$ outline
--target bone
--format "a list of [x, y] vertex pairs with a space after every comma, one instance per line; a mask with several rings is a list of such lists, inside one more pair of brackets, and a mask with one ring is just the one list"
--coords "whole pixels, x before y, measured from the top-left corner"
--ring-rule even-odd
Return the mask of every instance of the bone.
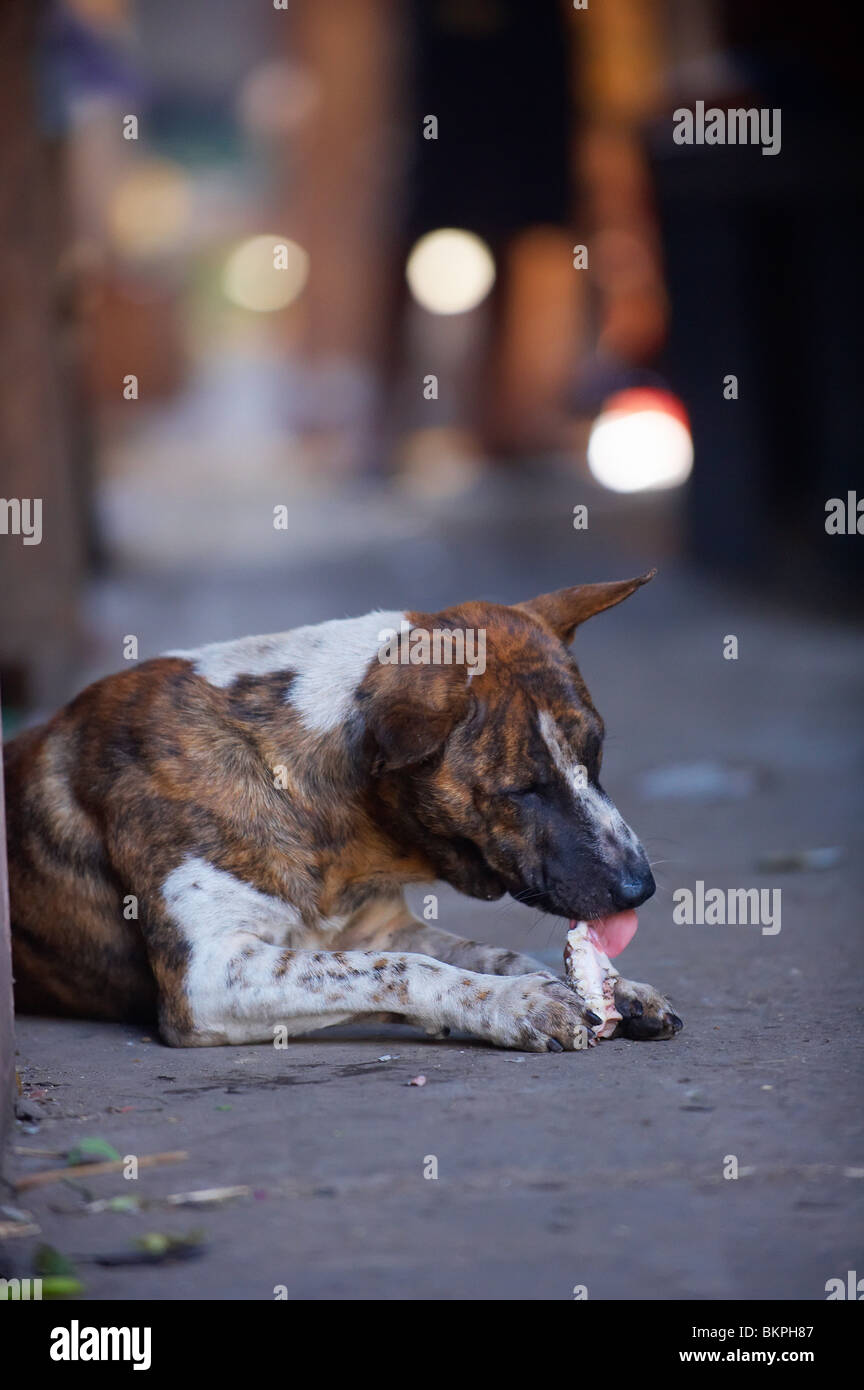
[[587, 922], [577, 922], [572, 925], [567, 935], [564, 953], [564, 969], [566, 982], [583, 1000], [586, 1006], [603, 1020], [588, 1045], [593, 1045], [598, 1039], [611, 1037], [622, 1017], [615, 1008], [614, 989], [618, 973], [598, 945]]

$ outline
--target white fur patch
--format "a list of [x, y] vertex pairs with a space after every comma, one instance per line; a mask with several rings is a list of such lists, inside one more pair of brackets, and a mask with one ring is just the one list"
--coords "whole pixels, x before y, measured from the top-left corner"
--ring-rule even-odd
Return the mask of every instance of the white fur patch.
[[574, 793], [580, 796], [589, 789], [585, 775], [585, 769], [566, 746], [557, 725], [548, 710], [541, 710], [539, 716], [539, 726], [541, 734], [552, 757], [554, 764]]
[[201, 857], [189, 856], [167, 876], [162, 886], [162, 897], [170, 916], [183, 930], [185, 938], [194, 949], [208, 938], [218, 938], [235, 929], [252, 930], [263, 940], [272, 944], [291, 945], [296, 934], [305, 931], [299, 914], [290, 904], [261, 892], [225, 870], [218, 869]]
[[[227, 962], [247, 948], [254, 949], [264, 943], [290, 948], [300, 943], [305, 932], [299, 916], [289, 904], [263, 893], [224, 870], [218, 869], [200, 857], [188, 857], [166, 877], [161, 891], [166, 910], [190, 947], [185, 983], [188, 1002], [197, 1030], [240, 1042], [251, 1034], [242, 1027], [231, 1029], [227, 983]], [[268, 978], [255, 981], [253, 971], [245, 990], [244, 1007], [255, 1017], [259, 1010], [264, 1011], [273, 987]]]
[[544, 709], [539, 716], [539, 726], [541, 734], [552, 756], [554, 764], [579, 802], [581, 810], [587, 815], [596, 839], [611, 839], [618, 847], [627, 848], [637, 843], [635, 835], [612, 802], [601, 792], [585, 780], [584, 769], [566, 745], [559, 729], [550, 713]]
[[383, 630], [399, 628], [406, 614], [394, 611], [376, 611], [358, 618], [338, 620], [298, 628], [282, 633], [211, 644], [198, 649], [164, 653], [192, 662], [197, 673], [214, 686], [226, 688], [242, 675], [266, 675], [284, 669], [296, 672], [289, 699], [310, 731], [324, 733], [342, 724], [350, 712], [353, 695], [381, 646]]

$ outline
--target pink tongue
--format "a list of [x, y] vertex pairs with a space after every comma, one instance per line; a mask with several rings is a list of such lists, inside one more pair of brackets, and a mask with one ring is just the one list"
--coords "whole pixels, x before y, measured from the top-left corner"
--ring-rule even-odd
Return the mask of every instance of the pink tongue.
[[629, 910], [594, 920], [588, 924], [590, 933], [595, 942], [608, 957], [613, 958], [625, 949], [635, 935], [638, 925], [637, 913], [633, 910]]

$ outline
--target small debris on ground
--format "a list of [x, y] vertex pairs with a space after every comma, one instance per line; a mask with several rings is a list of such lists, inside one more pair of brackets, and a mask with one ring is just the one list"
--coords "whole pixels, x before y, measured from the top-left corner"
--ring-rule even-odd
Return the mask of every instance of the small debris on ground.
[[136, 1213], [141, 1210], [142, 1206], [149, 1204], [146, 1200], [135, 1196], [118, 1195], [114, 1197], [92, 1201], [87, 1204], [86, 1210], [92, 1214], [108, 1211], [118, 1213]]
[[197, 1258], [204, 1254], [208, 1247], [203, 1240], [203, 1232], [196, 1230], [182, 1236], [177, 1236], [159, 1232], [150, 1232], [136, 1239], [134, 1245], [138, 1248], [116, 1252], [107, 1252], [89, 1257], [92, 1262], [103, 1266], [142, 1265], [162, 1264], [180, 1260]]
[[[48, 1170], [26, 1176], [15, 1181], [15, 1188], [19, 1192], [79, 1177], [91, 1177], [107, 1173], [121, 1172], [126, 1164], [124, 1158], [110, 1161], [86, 1163], [76, 1166]], [[188, 1160], [189, 1154], [185, 1150], [148, 1155], [137, 1156], [138, 1169]]]
[[17, 1120], [30, 1124], [39, 1123], [44, 1116], [44, 1112], [36, 1101], [29, 1097], [19, 1097], [15, 1104], [15, 1116]]
[[165, 1204], [177, 1206], [218, 1205], [233, 1199], [249, 1196], [251, 1192], [251, 1187], [244, 1185], [235, 1185], [173, 1194], [161, 1199]]
[[86, 1211], [90, 1214], [98, 1214], [103, 1212], [126, 1213], [134, 1214], [146, 1209], [163, 1206], [196, 1206], [219, 1205], [228, 1201], [253, 1195], [252, 1189], [246, 1185], [231, 1186], [205, 1189], [170, 1194], [163, 1197], [118, 1196], [87, 1202]]
[[24, 1209], [15, 1207], [11, 1205], [0, 1205], [0, 1216], [7, 1221], [15, 1223], [25, 1224], [33, 1220], [32, 1213]]
[[50, 1245], [44, 1244], [36, 1248], [33, 1263], [35, 1273], [41, 1280], [41, 1292], [44, 1299], [72, 1297], [80, 1296], [84, 1290], [74, 1265], [70, 1259]]
[[0, 1241], [33, 1236], [41, 1233], [41, 1228], [36, 1224], [31, 1222], [23, 1223], [12, 1221], [0, 1221]]

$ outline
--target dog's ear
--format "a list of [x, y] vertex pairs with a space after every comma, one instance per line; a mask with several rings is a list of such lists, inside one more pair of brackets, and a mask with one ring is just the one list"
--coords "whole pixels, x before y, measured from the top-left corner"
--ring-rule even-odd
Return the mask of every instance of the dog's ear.
[[469, 706], [468, 673], [464, 666], [380, 664], [375, 663], [358, 691], [371, 753], [373, 776], [409, 767], [430, 757], [441, 748], [458, 722], [465, 716]]
[[554, 632], [562, 642], [569, 644], [573, 638], [575, 628], [596, 614], [621, 602], [654, 577], [656, 570], [652, 569], [644, 575], [627, 580], [576, 586], [559, 590], [516, 605], [518, 609], [540, 620]]

